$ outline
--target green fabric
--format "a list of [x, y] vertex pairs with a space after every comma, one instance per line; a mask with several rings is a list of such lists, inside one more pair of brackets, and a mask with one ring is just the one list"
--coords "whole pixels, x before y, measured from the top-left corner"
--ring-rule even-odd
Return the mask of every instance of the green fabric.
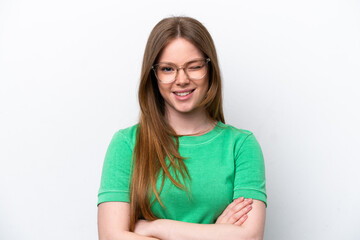
[[[223, 210], [235, 199], [241, 197], [257, 199], [263, 201], [266, 205], [265, 174], [263, 157], [261, 149], [253, 134], [246, 130], [242, 130], [219, 122], [213, 130], [201, 136], [184, 136], [179, 138], [180, 146], [179, 151], [182, 157], [186, 158], [185, 162], [191, 179], [184, 180], [188, 188], [188, 192], [180, 189], [173, 185], [170, 180], [166, 178], [163, 190], [160, 194], [161, 201], [165, 205], [164, 209], [156, 200], [152, 206], [152, 210], [157, 217], [195, 223], [214, 223]], [[101, 183], [98, 196], [98, 204], [110, 201], [120, 201], [129, 202], [129, 194], [132, 153], [135, 143], [136, 125], [116, 132], [108, 148], [104, 162]], [[158, 189], [162, 183], [159, 176]]]

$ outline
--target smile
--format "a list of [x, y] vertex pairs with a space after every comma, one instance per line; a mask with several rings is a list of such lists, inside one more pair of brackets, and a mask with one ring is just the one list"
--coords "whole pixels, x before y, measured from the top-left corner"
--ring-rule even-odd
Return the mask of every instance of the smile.
[[183, 97], [188, 95], [192, 93], [195, 89], [192, 90], [184, 92], [173, 92], [175, 95]]

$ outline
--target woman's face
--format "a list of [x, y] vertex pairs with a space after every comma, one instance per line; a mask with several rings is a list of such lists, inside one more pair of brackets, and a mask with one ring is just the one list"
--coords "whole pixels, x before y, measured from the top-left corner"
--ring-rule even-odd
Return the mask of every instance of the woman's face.
[[[199, 105], [204, 98], [207, 92], [209, 83], [208, 76], [208, 69], [207, 64], [205, 65], [206, 75], [200, 79], [192, 80], [187, 77], [183, 69], [179, 69], [175, 81], [168, 83], [158, 82], [159, 91], [164, 99], [166, 114], [183, 114], [192, 113], [199, 110]], [[169, 43], [164, 49], [159, 59], [159, 63], [167, 62], [168, 63], [173, 63], [179, 67], [190, 61], [201, 59], [205, 59], [201, 51], [190, 42], [183, 38], [176, 38]], [[168, 69], [164, 69], [163, 71], [168, 71]]]

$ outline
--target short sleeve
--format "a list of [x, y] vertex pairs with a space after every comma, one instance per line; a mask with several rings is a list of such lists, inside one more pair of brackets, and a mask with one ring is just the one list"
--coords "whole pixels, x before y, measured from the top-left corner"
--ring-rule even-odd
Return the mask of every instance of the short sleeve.
[[236, 154], [235, 165], [235, 169], [234, 190], [233, 199], [241, 197], [256, 199], [263, 201], [267, 206], [267, 199], [265, 181], [265, 169], [263, 156], [261, 148], [258, 142], [251, 132], [239, 145], [240, 145]]
[[103, 165], [100, 187], [98, 194], [98, 204], [105, 202], [115, 201], [130, 202], [129, 195], [130, 179], [132, 156], [133, 149], [131, 148], [129, 139], [119, 131], [115, 133], [108, 147], [105, 157]]

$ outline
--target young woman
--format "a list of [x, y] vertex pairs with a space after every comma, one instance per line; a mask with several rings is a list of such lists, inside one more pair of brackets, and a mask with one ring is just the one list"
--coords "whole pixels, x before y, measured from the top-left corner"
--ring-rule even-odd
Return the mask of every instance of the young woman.
[[222, 107], [221, 80], [216, 51], [211, 36], [202, 24], [194, 19], [186, 17], [172, 17], [161, 20], [154, 28], [149, 36], [144, 55], [139, 89], [140, 119], [137, 125], [119, 131], [114, 135], [107, 152], [104, 163], [101, 184], [98, 197], [98, 225], [100, 240], [134, 239], [262, 239], [264, 230], [266, 201], [264, 163], [260, 146], [251, 132], [233, 127], [225, 124]]

